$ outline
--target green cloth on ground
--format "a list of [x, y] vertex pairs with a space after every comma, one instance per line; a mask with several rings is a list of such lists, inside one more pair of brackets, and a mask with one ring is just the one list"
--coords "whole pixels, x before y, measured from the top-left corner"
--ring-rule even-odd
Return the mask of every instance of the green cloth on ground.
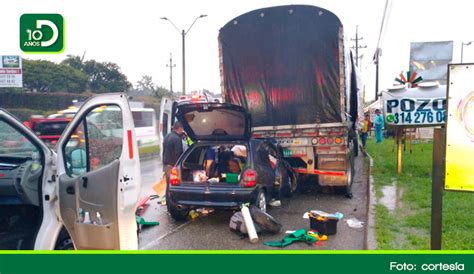
[[136, 216], [136, 222], [140, 225], [155, 226], [160, 224], [159, 222], [153, 221], [146, 221], [144, 218], [137, 215]]
[[280, 241], [274, 241], [264, 242], [264, 244], [269, 246], [276, 247], [285, 247], [295, 242], [301, 241], [305, 241], [307, 243], [313, 243], [317, 241], [317, 239], [313, 237], [306, 234], [306, 230], [304, 229], [300, 229], [288, 235], [287, 235]]

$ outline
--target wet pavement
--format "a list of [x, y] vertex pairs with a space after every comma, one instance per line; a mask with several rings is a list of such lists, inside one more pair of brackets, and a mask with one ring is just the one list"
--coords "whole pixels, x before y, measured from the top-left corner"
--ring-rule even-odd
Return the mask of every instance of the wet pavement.
[[[295, 194], [292, 198], [283, 200], [281, 208], [269, 208], [267, 212], [277, 219], [283, 226], [282, 230], [278, 235], [259, 234], [259, 243], [251, 244], [247, 237], [243, 238], [230, 231], [228, 225], [233, 211], [217, 211], [186, 222], [175, 222], [167, 213], [166, 206], [162, 206], [156, 199], [150, 202], [150, 206], [143, 216], [146, 220], [159, 221], [161, 225], [152, 227], [143, 227], [139, 240], [139, 249], [164, 250], [202, 250], [225, 249], [280, 249], [266, 246], [263, 242], [281, 240], [285, 235], [285, 230], [309, 229], [309, 220], [301, 218], [305, 212], [311, 210], [321, 210], [331, 213], [340, 212], [344, 214], [344, 218], [338, 223], [337, 234], [329, 236], [328, 241], [324, 242], [319, 246], [302, 243], [295, 243], [283, 249], [359, 250], [365, 248], [365, 230], [367, 219], [367, 164], [363, 156], [358, 156], [356, 160], [356, 172], [352, 199], [347, 199], [344, 195], [335, 193], [331, 190], [324, 189], [323, 193], [312, 192]], [[161, 179], [161, 165], [158, 159], [142, 161], [142, 195], [154, 194], [152, 186]], [[356, 218], [364, 223], [364, 228], [350, 228], [345, 221], [351, 218]]]

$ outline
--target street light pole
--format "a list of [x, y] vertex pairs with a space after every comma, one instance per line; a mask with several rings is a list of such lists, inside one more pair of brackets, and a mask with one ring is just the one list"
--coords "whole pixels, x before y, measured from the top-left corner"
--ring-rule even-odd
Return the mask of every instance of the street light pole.
[[161, 17], [160, 19], [164, 20], [169, 21], [182, 37], [182, 91], [184, 96], [186, 92], [185, 75], [185, 37], [197, 20], [201, 18], [208, 16], [204, 14], [200, 15], [201, 16], [196, 17], [192, 24], [190, 26], [186, 32], [183, 28], [181, 32], [172, 21], [166, 17]]
[[186, 75], [185, 68], [185, 36], [186, 34], [183, 28], [181, 35], [182, 33], [182, 92], [184, 96], [185, 94], [186, 89], [185, 78], [185, 73]]
[[462, 42], [461, 51], [461, 63], [463, 63], [463, 48], [464, 46], [468, 46], [472, 44], [473, 42], [474, 41], [470, 41], [466, 43]]

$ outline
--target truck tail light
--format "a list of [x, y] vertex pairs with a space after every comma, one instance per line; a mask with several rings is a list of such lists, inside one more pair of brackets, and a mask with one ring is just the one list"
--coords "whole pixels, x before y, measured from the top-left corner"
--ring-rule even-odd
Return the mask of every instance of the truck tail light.
[[170, 172], [170, 184], [175, 186], [180, 184], [179, 173], [177, 167], [173, 167]]
[[331, 145], [333, 142], [333, 138], [332, 137], [328, 137], [327, 140], [327, 144]]
[[319, 140], [319, 144], [323, 145], [326, 144], [326, 139], [324, 137], [320, 137]]
[[342, 138], [338, 137], [336, 137], [335, 140], [335, 144], [341, 144], [342, 142]]
[[256, 171], [252, 169], [248, 169], [244, 171], [242, 185], [244, 187], [254, 187], [256, 184]]

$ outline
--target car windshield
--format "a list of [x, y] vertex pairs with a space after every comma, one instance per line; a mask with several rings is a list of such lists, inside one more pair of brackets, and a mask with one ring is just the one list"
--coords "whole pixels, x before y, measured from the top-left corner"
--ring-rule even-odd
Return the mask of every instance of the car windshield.
[[61, 135], [68, 124], [68, 121], [42, 121], [44, 122], [39, 122], [34, 125], [33, 131], [34, 131], [36, 135], [40, 136], [51, 135]]
[[0, 156], [26, 157], [32, 157], [38, 154], [38, 149], [25, 137], [19, 132], [4, 121], [0, 119]]

